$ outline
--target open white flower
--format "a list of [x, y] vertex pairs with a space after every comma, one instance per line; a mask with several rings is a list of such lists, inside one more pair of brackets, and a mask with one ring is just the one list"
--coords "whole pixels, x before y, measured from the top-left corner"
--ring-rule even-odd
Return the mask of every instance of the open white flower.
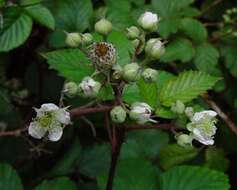
[[132, 104], [130, 113], [129, 114], [130, 118], [137, 121], [137, 123], [142, 124], [143, 124], [149, 121], [153, 121], [154, 123], [154, 120], [150, 119], [152, 113], [152, 109], [148, 104], [140, 102], [135, 102], [137, 103]]
[[155, 31], [157, 29], [157, 25], [159, 20], [157, 14], [155, 14], [151, 12], [146, 12], [140, 16], [138, 20], [139, 25], [144, 29], [147, 30], [151, 31]]
[[216, 121], [215, 116], [216, 118], [217, 113], [211, 110], [206, 110], [208, 111], [204, 111], [195, 113], [191, 119], [191, 124], [190, 122], [187, 126], [187, 128], [191, 133], [194, 139], [198, 141], [203, 144], [208, 145], [213, 145], [214, 143], [214, 136], [216, 132], [216, 128], [217, 129], [215, 125]]
[[33, 137], [37, 139], [40, 139], [47, 135], [50, 141], [57, 141], [62, 137], [63, 131], [63, 127], [66, 125], [70, 124], [70, 113], [65, 110], [68, 108], [60, 108], [56, 105], [51, 103], [46, 103], [48, 104], [43, 104], [39, 109], [35, 108], [36, 114], [37, 112], [36, 118], [34, 118], [30, 125], [28, 129], [28, 133]]

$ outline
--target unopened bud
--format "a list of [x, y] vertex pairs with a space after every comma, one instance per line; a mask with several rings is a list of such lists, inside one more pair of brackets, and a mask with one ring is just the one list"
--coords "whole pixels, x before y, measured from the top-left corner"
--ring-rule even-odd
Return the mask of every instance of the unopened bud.
[[175, 113], [179, 114], [183, 114], [185, 109], [185, 106], [183, 102], [179, 100], [178, 100], [172, 105], [171, 110], [172, 111]]
[[90, 77], [85, 77], [79, 85], [78, 87], [79, 91], [79, 94], [84, 97], [88, 98], [92, 98], [96, 97], [96, 96], [98, 93], [101, 87], [101, 84]]
[[89, 33], [86, 33], [82, 34], [82, 43], [86, 45], [91, 44], [93, 41], [93, 36]]
[[158, 38], [153, 38], [149, 40], [146, 45], [145, 50], [146, 53], [150, 58], [155, 59], [159, 59], [165, 52], [165, 48], [163, 42]]
[[69, 96], [67, 97], [72, 97], [76, 95], [78, 90], [78, 87], [76, 83], [74, 82], [68, 82], [64, 84], [63, 93], [64, 91], [65, 95]]
[[153, 82], [157, 80], [158, 73], [157, 70], [149, 68], [148, 68], [144, 70], [142, 74], [142, 76], [146, 82]]
[[139, 37], [140, 33], [139, 29], [135, 26], [132, 26], [126, 29], [127, 31], [127, 35], [128, 39], [134, 40], [135, 39]]
[[123, 78], [127, 81], [132, 81], [130, 82], [138, 80], [140, 77], [140, 66], [136, 63], [130, 63], [132, 64], [128, 64], [124, 66], [123, 71]]
[[185, 134], [178, 134], [176, 138], [177, 140], [177, 144], [183, 147], [191, 146], [192, 145], [193, 137], [189, 135]]
[[192, 107], [188, 107], [185, 109], [185, 113], [187, 117], [192, 118], [194, 114], [193, 108]]
[[111, 118], [113, 122], [118, 123], [123, 123], [126, 119], [126, 112], [121, 106], [117, 106], [113, 108], [110, 113]]
[[112, 23], [104, 18], [100, 20], [95, 24], [95, 31], [100, 34], [105, 36], [109, 34], [112, 30]]
[[70, 47], [78, 47], [80, 44], [82, 40], [82, 39], [79, 33], [67, 33], [66, 39], [65, 43]]
[[140, 16], [138, 20], [138, 24], [144, 29], [149, 31], [153, 31], [157, 30], [158, 22], [159, 20], [157, 14], [153, 14], [152, 12], [146, 12]]

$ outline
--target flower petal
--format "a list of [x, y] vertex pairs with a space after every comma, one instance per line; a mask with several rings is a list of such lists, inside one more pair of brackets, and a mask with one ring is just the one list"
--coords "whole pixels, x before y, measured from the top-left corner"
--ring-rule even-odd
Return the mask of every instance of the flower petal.
[[56, 112], [55, 116], [57, 120], [58, 121], [63, 124], [67, 125], [70, 124], [70, 113], [68, 112], [64, 109], [60, 109], [57, 111]]
[[194, 139], [205, 145], [213, 145], [214, 143], [213, 136], [211, 136], [207, 135], [200, 130], [195, 128], [193, 130], [193, 135]]
[[43, 111], [45, 111], [45, 112], [58, 110], [60, 108], [58, 106], [52, 103], [45, 103], [47, 104], [42, 104], [40, 109]]
[[35, 138], [37, 139], [41, 139], [45, 134], [47, 131], [47, 129], [43, 127], [42, 128], [38, 122], [31, 122], [29, 127], [28, 130], [29, 135], [30, 135]]
[[195, 113], [192, 119], [193, 122], [198, 122], [204, 119], [205, 118], [210, 118], [210, 119], [215, 117], [217, 114], [215, 111], [209, 110], [205, 110], [207, 111], [203, 111]]
[[50, 141], [55, 141], [53, 142], [60, 140], [61, 136], [62, 138], [63, 131], [63, 127], [62, 129], [61, 125], [58, 125], [49, 130], [49, 132], [48, 137]]

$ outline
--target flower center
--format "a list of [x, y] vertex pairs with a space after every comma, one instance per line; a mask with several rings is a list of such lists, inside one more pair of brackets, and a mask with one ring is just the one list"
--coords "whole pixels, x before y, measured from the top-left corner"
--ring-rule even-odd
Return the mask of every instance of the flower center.
[[106, 44], [102, 43], [98, 44], [97, 44], [95, 48], [95, 51], [96, 55], [101, 56], [105, 56], [107, 53], [109, 49], [109, 48]]
[[52, 115], [51, 114], [47, 114], [43, 116], [44, 117], [39, 118], [39, 122], [41, 126], [45, 127], [49, 127], [51, 125], [52, 119]]

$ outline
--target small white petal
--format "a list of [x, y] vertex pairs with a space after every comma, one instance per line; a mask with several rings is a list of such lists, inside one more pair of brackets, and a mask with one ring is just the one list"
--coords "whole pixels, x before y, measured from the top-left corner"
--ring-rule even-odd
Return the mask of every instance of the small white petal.
[[61, 136], [62, 138], [63, 131], [63, 127], [62, 129], [61, 125], [58, 125], [49, 130], [49, 132], [48, 137], [50, 141], [55, 141], [53, 142], [60, 140]]
[[29, 127], [28, 130], [29, 135], [30, 135], [35, 138], [37, 139], [41, 139], [45, 134], [47, 131], [47, 129], [43, 127], [40, 126], [39, 123], [35, 122], [31, 122]]
[[40, 109], [43, 111], [47, 112], [52, 111], [58, 110], [60, 108], [58, 106], [52, 103], [45, 103], [47, 104], [42, 104]]
[[208, 145], [213, 145], [214, 143], [213, 137], [209, 135], [207, 135], [198, 129], [194, 128], [196, 129], [193, 129], [193, 135], [194, 139], [198, 141], [203, 144]]
[[64, 109], [61, 109], [57, 111], [56, 112], [55, 116], [57, 120], [61, 123], [66, 125], [70, 124], [70, 113], [68, 112]]
[[215, 111], [209, 110], [205, 110], [207, 111], [203, 111], [195, 113], [192, 119], [193, 122], [198, 122], [206, 118], [210, 118], [210, 119], [215, 117], [217, 114]]

